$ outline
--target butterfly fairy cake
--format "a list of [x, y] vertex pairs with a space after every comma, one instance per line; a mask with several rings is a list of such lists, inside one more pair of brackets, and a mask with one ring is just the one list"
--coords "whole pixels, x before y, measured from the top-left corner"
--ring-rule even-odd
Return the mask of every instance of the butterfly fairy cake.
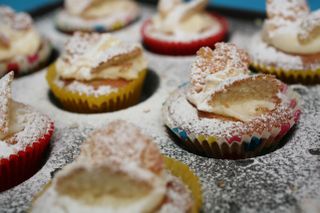
[[15, 75], [23, 75], [38, 70], [43, 66], [44, 66], [50, 57], [52, 50], [52, 48], [49, 41], [42, 36], [37, 30], [33, 24], [32, 18], [27, 13], [17, 13], [10, 8], [5, 6], [0, 6], [0, 77], [11, 71], [15, 71]]
[[223, 40], [227, 34], [228, 28], [226, 20], [222, 17], [216, 14], [208, 12], [204, 9], [208, 5], [208, 0], [192, 0], [187, 2], [180, 0], [160, 0], [158, 4], [158, 9], [157, 14], [145, 22], [142, 28], [142, 33], [143, 41], [147, 48], [154, 52], [169, 55], [194, 55], [198, 49], [203, 46], [208, 46], [213, 47], [215, 43]]
[[58, 29], [64, 32], [68, 33], [72, 33], [76, 31], [89, 32], [107, 32], [117, 30], [124, 27], [128, 25], [137, 19], [140, 15], [140, 11], [138, 5], [132, 0], [64, 0], [64, 9], [57, 15], [56, 20], [56, 25]]
[[312, 83], [320, 82], [320, 9], [311, 12], [308, 6], [307, 1], [303, 0], [267, 0], [267, 17], [260, 32], [253, 36], [249, 46], [249, 53], [252, 59], [252, 67], [257, 71], [276, 75], [279, 78], [289, 82]]
[[76, 32], [67, 43], [64, 51], [55, 63], [48, 69], [47, 78], [50, 88], [54, 95], [58, 99], [65, 109], [76, 112], [88, 113], [113, 111], [129, 107], [137, 103], [140, 99], [142, 88], [147, 71], [147, 61], [144, 56], [142, 47], [138, 44], [124, 42], [106, 33], [105, 34]]
[[132, 124], [119, 120], [111, 122], [106, 126], [93, 132], [87, 139], [81, 147], [80, 154], [77, 159], [57, 172], [51, 183], [45, 187], [43, 191], [38, 194], [35, 199], [32, 206], [31, 212], [35, 213], [42, 212], [112, 212], [123, 213], [127, 212], [138, 213], [145, 212], [164, 213], [168, 212], [187, 213], [194, 213], [199, 212], [201, 205], [201, 193], [198, 179], [187, 166], [176, 160], [162, 156], [159, 149], [154, 142], [153, 139], [146, 135], [138, 128]]
[[171, 131], [177, 135], [181, 143], [190, 151], [206, 156], [218, 158], [229, 158], [234, 159], [251, 157], [267, 153], [275, 149], [279, 145], [280, 141], [297, 122], [300, 114], [299, 102], [296, 94], [285, 84], [271, 75], [257, 74], [252, 74], [248, 68], [250, 62], [248, 54], [233, 44], [223, 43], [217, 43], [214, 50], [208, 47], [203, 47], [197, 52], [197, 56], [191, 68], [189, 84], [182, 86], [170, 95], [163, 107], [164, 122]]
[[20, 183], [33, 175], [40, 167], [44, 159], [45, 153], [50, 141], [53, 131], [53, 122], [45, 115], [39, 112], [30, 106], [18, 102], [12, 99], [11, 90], [11, 86], [13, 79], [13, 72], [11, 72], [0, 79], [0, 192], [10, 188]]

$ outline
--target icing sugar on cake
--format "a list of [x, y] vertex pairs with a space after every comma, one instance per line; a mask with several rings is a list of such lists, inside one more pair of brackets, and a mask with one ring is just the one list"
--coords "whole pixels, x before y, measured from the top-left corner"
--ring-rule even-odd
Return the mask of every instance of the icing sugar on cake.
[[69, 84], [66, 85], [65, 82], [58, 78], [55, 79], [55, 83], [58, 87], [62, 88], [66, 88], [68, 90], [81, 94], [92, 95], [96, 97], [103, 95], [105, 95], [118, 91], [118, 88], [113, 87], [106, 85], [102, 85], [96, 88], [90, 85], [82, 83], [77, 81], [73, 81]]
[[195, 63], [192, 65], [190, 79], [191, 77], [191, 83], [194, 89], [193, 90], [197, 92], [201, 91], [205, 85], [206, 77], [211, 74], [218, 72], [229, 72], [232, 76], [232, 72], [236, 69], [248, 70], [249, 58], [248, 54], [244, 51], [237, 48], [234, 44], [230, 44], [226, 45], [222, 43], [216, 43], [214, 52], [210, 47], [204, 47], [200, 49], [197, 53], [197, 57]]
[[274, 47], [269, 45], [262, 40], [261, 33], [256, 33], [253, 37], [248, 48], [253, 63], [260, 64], [264, 64], [272, 67], [281, 68], [283, 71], [288, 70], [294, 71], [305, 70], [313, 70], [315, 71], [320, 68], [320, 60], [316, 60], [310, 61], [309, 59], [307, 63], [303, 61], [308, 59], [308, 56], [296, 55], [289, 54], [278, 50]]
[[77, 32], [71, 38], [66, 45], [65, 49], [65, 53], [61, 56], [61, 60], [69, 64], [82, 64], [87, 67], [87, 72], [91, 73], [93, 69], [103, 64], [109, 63], [112, 64], [118, 61], [134, 57], [142, 53], [141, 45], [126, 43], [114, 38], [109, 34], [105, 34], [91, 33], [93, 34]]
[[292, 122], [294, 118], [293, 118], [295, 109], [290, 108], [290, 98], [283, 96], [281, 97], [282, 101], [274, 110], [268, 113], [260, 115], [260, 116], [248, 122], [244, 122], [225, 119], [201, 117], [197, 109], [187, 101], [186, 95], [185, 95], [188, 88], [181, 88], [171, 95], [163, 107], [163, 112], [166, 120], [173, 126], [177, 126], [189, 133], [193, 133], [195, 135], [212, 135], [216, 136], [219, 142], [223, 142], [235, 135], [252, 135], [256, 133], [260, 134], [264, 134], [265, 131], [272, 131], [272, 127], [277, 127], [283, 123]]
[[19, 151], [24, 150], [27, 146], [36, 141], [47, 133], [47, 130], [49, 130], [51, 124], [48, 117], [34, 110], [30, 107], [20, 103], [16, 102], [11, 99], [11, 83], [13, 79], [13, 71], [4, 77], [0, 81], [0, 145], [0, 158], [5, 158]]
[[308, 15], [310, 16], [305, 17], [301, 22], [299, 30], [298, 35], [299, 40], [303, 43], [305, 43], [312, 39], [320, 34], [320, 10], [318, 10]]
[[8, 130], [9, 121], [8, 120], [9, 108], [9, 104], [11, 97], [11, 84], [13, 80], [14, 74], [13, 76], [13, 72], [12, 72], [8, 74], [1, 79], [0, 80], [0, 135], [3, 134], [7, 134]]
[[296, 0], [292, 1], [284, 0], [267, 0], [267, 11], [268, 19], [271, 20], [275, 27], [276, 26], [281, 26], [285, 25], [289, 22], [291, 22], [296, 21], [298, 17], [302, 17], [307, 15], [309, 13], [309, 9], [307, 4], [305, 0]]
[[23, 13], [14, 13], [14, 12], [11, 8], [2, 6], [1, 8], [0, 6], [0, 25], [3, 24], [11, 26], [13, 29], [18, 30], [24, 30], [29, 29], [32, 25], [32, 19], [29, 14]]
[[193, 203], [194, 203], [191, 196], [190, 195], [191, 193], [189, 189], [184, 186], [180, 179], [169, 173], [166, 174], [167, 183], [167, 187], [166, 196], [164, 202], [161, 207], [157, 212], [158, 213], [166, 213], [170, 212], [179, 213], [185, 213], [189, 211], [192, 207]]
[[[163, 168], [163, 163], [161, 154], [155, 143], [152, 143], [153, 139], [143, 134], [139, 128], [132, 124], [119, 120], [110, 123], [107, 128], [101, 129], [94, 132], [82, 146], [81, 151], [80, 159], [82, 158], [87, 161], [92, 161], [92, 163], [98, 163], [102, 161], [112, 161], [115, 165], [120, 164], [128, 164], [132, 162], [138, 162], [139, 167], [147, 169], [155, 173], [159, 173]], [[134, 140], [138, 140], [140, 142], [135, 142]], [[110, 156], [106, 159], [104, 156]]]

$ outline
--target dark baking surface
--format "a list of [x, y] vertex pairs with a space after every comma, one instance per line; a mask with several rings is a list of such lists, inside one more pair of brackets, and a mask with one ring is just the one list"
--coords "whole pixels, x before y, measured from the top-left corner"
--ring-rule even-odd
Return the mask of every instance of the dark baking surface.
[[[57, 126], [48, 156], [48, 160], [40, 171], [28, 180], [14, 188], [0, 194], [0, 212], [24, 212], [30, 208], [32, 199], [50, 179], [55, 171], [71, 161], [78, 153], [79, 146], [91, 130], [120, 117], [136, 124], [153, 136], [164, 154], [182, 161], [190, 166], [200, 178], [203, 188], [204, 201], [203, 206], [203, 212], [313, 212], [320, 212], [320, 86], [291, 85], [300, 94], [303, 114], [295, 130], [287, 137], [288, 141], [282, 148], [264, 156], [242, 160], [220, 160], [203, 157], [192, 154], [180, 148], [167, 133], [161, 119], [161, 105], [169, 94], [180, 84], [188, 80], [188, 71], [194, 57], [174, 57], [162, 56], [146, 52], [150, 67], [154, 72], [155, 78], [160, 79], [160, 85], [149, 98], [138, 105], [118, 112], [87, 116], [67, 112], [60, 109], [50, 102], [48, 95], [48, 90], [44, 77], [46, 72], [42, 71], [19, 79], [14, 82], [15, 99], [32, 105], [45, 112], [55, 120]], [[231, 32], [230, 40], [245, 48], [248, 37], [259, 28], [259, 20], [255, 21], [242, 19], [229, 18]], [[53, 13], [37, 18], [37, 27], [51, 39], [57, 49], [61, 49], [67, 37], [55, 31], [53, 25]], [[154, 13], [154, 8], [148, 7], [143, 7], [143, 14], [140, 20], [132, 26], [118, 32], [117, 36], [121, 37], [136, 41], [140, 40], [139, 31], [142, 21]], [[37, 87], [32, 86], [37, 81]], [[147, 80], [146, 84], [153, 83]]]

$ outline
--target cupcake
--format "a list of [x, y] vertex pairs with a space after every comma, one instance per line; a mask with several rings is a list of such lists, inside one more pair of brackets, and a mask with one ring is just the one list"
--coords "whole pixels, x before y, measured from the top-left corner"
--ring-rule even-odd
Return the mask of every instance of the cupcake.
[[26, 74], [39, 69], [47, 62], [50, 57], [52, 50], [51, 46], [47, 39], [46, 39], [39, 34], [33, 25], [31, 17], [25, 13], [15, 13], [12, 9], [8, 7], [0, 6], [0, 77], [4, 75], [9, 71], [13, 71], [17, 74]]
[[198, 49], [204, 46], [214, 47], [215, 43], [225, 39], [227, 32], [227, 23], [225, 19], [219, 15], [206, 12], [205, 10], [208, 0], [194, 0], [187, 2], [180, 0], [160, 0], [158, 6], [158, 13], [153, 18], [146, 21], [142, 27], [142, 34], [144, 45], [153, 52], [168, 55], [194, 55]]
[[38, 196], [34, 199], [31, 211], [35, 213], [40, 212], [117, 212], [117, 213], [126, 212], [138, 213], [145, 212], [178, 212], [176, 213], [198, 212], [201, 204], [201, 195], [200, 188], [197, 177], [191, 172], [187, 166], [175, 160], [162, 156], [153, 139], [145, 135], [135, 126], [124, 121], [117, 120], [112, 122], [107, 126], [99, 130], [94, 131], [88, 138], [81, 147], [80, 155], [75, 161], [58, 171], [53, 179]]
[[137, 5], [134, 1], [130, 0], [64, 0], [64, 9], [57, 15], [56, 20], [56, 25], [58, 29], [62, 31], [67, 33], [71, 33], [76, 31], [91, 32], [108, 32], [120, 29], [128, 25], [134, 21], [139, 17], [140, 11]]
[[182, 86], [171, 95], [163, 106], [163, 113], [164, 121], [168, 128], [179, 137], [182, 145], [192, 152], [210, 157], [235, 159], [251, 157], [267, 153], [277, 148], [282, 137], [297, 123], [300, 113], [296, 94], [283, 83], [271, 75], [253, 74], [248, 70], [249, 60], [247, 53], [232, 44], [224, 43], [217, 43], [214, 51], [208, 47], [201, 48], [197, 53], [197, 57], [192, 66], [190, 84]]
[[66, 44], [64, 53], [58, 59], [56, 63], [49, 67], [47, 75], [47, 80], [52, 91], [55, 96], [62, 104], [64, 108], [70, 111], [86, 113], [114, 111], [128, 107], [138, 102], [147, 70], [147, 62], [143, 55], [143, 51], [140, 45], [127, 43], [121, 41], [113, 37], [109, 34], [86, 33], [76, 32], [73, 36]]
[[262, 31], [254, 35], [250, 43], [249, 52], [252, 58], [252, 66], [256, 71], [275, 75], [279, 78], [287, 82], [308, 83], [315, 83], [320, 82], [320, 10], [311, 13], [305, 0], [294, 1], [284, 0], [280, 2], [275, 0], [267, 0], [267, 18], [264, 23]]
[[43, 163], [45, 151], [49, 144], [50, 139], [53, 132], [53, 123], [49, 118], [29, 106], [22, 104], [11, 99], [11, 83], [13, 79], [13, 71], [0, 79], [0, 192], [10, 188], [20, 183], [33, 175]]

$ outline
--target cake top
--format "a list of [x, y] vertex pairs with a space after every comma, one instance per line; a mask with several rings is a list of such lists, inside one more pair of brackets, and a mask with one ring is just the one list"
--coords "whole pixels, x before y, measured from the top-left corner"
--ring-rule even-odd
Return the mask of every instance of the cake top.
[[195, 91], [199, 92], [203, 90], [205, 86], [205, 80], [206, 76], [220, 72], [225, 73], [230, 76], [232, 76], [240, 70], [245, 71], [243, 72], [248, 73], [249, 57], [247, 53], [241, 49], [238, 49], [235, 44], [216, 43], [214, 52], [210, 47], [203, 47], [197, 52], [197, 56], [195, 61], [192, 66], [191, 77], [191, 83]]
[[115, 167], [121, 164], [137, 163], [139, 167], [152, 171], [153, 173], [160, 174], [164, 167], [164, 165], [160, 151], [154, 142], [152, 138], [142, 133], [142, 132], [139, 128], [132, 124], [121, 120], [117, 120], [112, 122], [107, 126], [92, 133], [91, 135], [83, 145], [81, 149], [81, 154], [79, 158], [92, 163], [97, 164], [108, 161], [112, 163]]
[[[56, 65], [57, 67], [57, 71], [60, 75], [62, 77], [66, 79], [87, 80], [92, 80], [98, 78], [102, 79], [115, 77], [119, 77], [127, 79], [132, 79], [137, 77], [137, 73], [147, 67], [146, 62], [143, 57], [142, 47], [138, 44], [133, 44], [124, 42], [114, 37], [107, 33], [102, 34], [94, 33], [88, 33], [76, 32], [66, 44], [64, 52], [58, 60]], [[117, 67], [117, 71], [113, 70], [108, 73], [107, 69]], [[132, 65], [137, 62], [137, 67]]]
[[201, 48], [197, 53], [197, 58], [192, 66], [191, 75], [191, 85], [187, 96], [189, 101], [196, 106], [197, 110], [216, 114], [245, 122], [247, 122], [257, 117], [274, 109], [279, 104], [280, 100], [279, 94], [281, 89], [282, 83], [272, 76], [260, 75], [251, 75], [248, 68], [249, 64], [249, 58], [247, 53], [237, 47], [233, 44], [225, 43], [219, 43], [215, 45], [215, 50], [205, 47]]

